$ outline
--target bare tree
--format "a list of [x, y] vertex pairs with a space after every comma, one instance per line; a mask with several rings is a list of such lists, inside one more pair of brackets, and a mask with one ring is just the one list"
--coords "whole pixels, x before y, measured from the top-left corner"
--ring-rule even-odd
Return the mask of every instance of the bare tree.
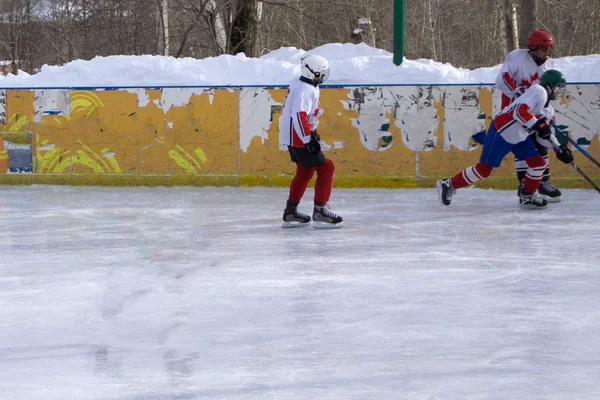
[[243, 0], [231, 6], [232, 14], [230, 33], [230, 52], [233, 54], [244, 53], [248, 56], [255, 56], [256, 50], [254, 46], [258, 38], [258, 24], [259, 18], [257, 14], [258, 7], [256, 0]]
[[8, 0], [0, 3], [0, 13], [2, 28], [0, 38], [0, 55], [1, 59], [10, 61], [11, 69], [15, 72], [20, 69], [25, 65], [31, 65], [31, 56], [34, 50], [35, 46], [32, 35], [31, 26], [33, 8], [35, 4], [30, 0]]
[[[293, 47], [309, 50], [327, 43], [362, 42], [391, 52], [393, 44], [393, 3], [389, 0], [167, 0], [135, 0], [1, 0], [0, 5], [0, 60], [11, 60], [15, 67], [32, 71], [44, 64], [60, 64], [74, 60], [114, 54], [169, 54], [179, 57], [189, 56], [198, 58], [243, 52], [249, 56], [255, 57], [281, 47]], [[507, 51], [524, 44], [528, 33], [535, 28], [544, 28], [552, 33], [555, 39], [554, 56], [600, 53], [600, 25], [597, 21], [600, 10], [600, 0], [406, 0], [405, 29], [405, 54], [407, 58], [427, 58], [465, 68], [474, 68], [501, 63]], [[362, 31], [359, 36], [353, 36], [359, 20]]]
[[506, 42], [506, 46], [508, 52], [518, 47], [518, 35], [517, 16], [515, 0], [500, 0], [502, 7], [504, 24], [506, 35], [505, 34]]
[[537, 0], [521, 0], [520, 9], [520, 15], [519, 44], [521, 48], [527, 48], [528, 35], [537, 28]]

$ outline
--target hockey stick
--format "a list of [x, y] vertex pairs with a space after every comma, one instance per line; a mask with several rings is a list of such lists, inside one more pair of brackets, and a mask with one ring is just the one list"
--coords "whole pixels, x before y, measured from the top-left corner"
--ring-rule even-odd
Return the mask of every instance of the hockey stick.
[[600, 167], [600, 162], [599, 162], [595, 159], [582, 147], [574, 140], [567, 135], [569, 134], [567, 134], [562, 131], [556, 128], [556, 132], [558, 132], [568, 141], [591, 161], [599, 167]]
[[572, 165], [583, 178], [598, 192], [600, 193], [600, 188], [590, 179], [588, 175], [583, 172], [574, 162], [571, 162], [570, 165]]
[[[600, 187], [597, 186], [586, 173], [577, 166], [574, 162], [575, 161], [571, 161], [569, 164], [574, 167], [581, 176], [599, 193], [600, 193]], [[550, 141], [555, 149], [559, 149], [560, 145], [555, 137], [551, 137]]]

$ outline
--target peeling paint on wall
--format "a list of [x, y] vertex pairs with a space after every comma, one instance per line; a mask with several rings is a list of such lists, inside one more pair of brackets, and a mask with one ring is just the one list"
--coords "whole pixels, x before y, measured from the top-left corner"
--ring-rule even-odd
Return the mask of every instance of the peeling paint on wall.
[[164, 88], [161, 92], [161, 98], [154, 101], [163, 111], [166, 115], [171, 107], [181, 107], [187, 105], [189, 102], [191, 97], [204, 94], [208, 96], [210, 105], [212, 104], [214, 96], [214, 90], [209, 88], [205, 89], [199, 88]]
[[558, 105], [555, 106], [557, 123], [564, 129], [570, 132], [572, 136], [582, 147], [587, 148], [591, 143], [594, 137], [600, 142], [600, 85], [574, 85], [568, 87], [567, 93], [563, 97]]
[[393, 115], [393, 100], [388, 96], [384, 88], [372, 87], [362, 87], [352, 89], [348, 94], [348, 100], [345, 105], [345, 109], [356, 112], [356, 118], [351, 118], [352, 126], [356, 129], [362, 144], [367, 150], [374, 151], [385, 151], [392, 147], [392, 142], [393, 134], [390, 130], [390, 121], [389, 117]]
[[[268, 131], [273, 121], [272, 106], [282, 106], [282, 104], [273, 100], [268, 90], [261, 88], [241, 88], [239, 91], [239, 126], [240, 148], [243, 152], [247, 152], [251, 142], [254, 137], [260, 137], [262, 144], [268, 137]], [[278, 136], [274, 139], [278, 140]]]
[[408, 148], [414, 151], [429, 151], [437, 146], [437, 137], [436, 133], [439, 125], [439, 117], [434, 103], [435, 95], [432, 87], [419, 86], [417, 87], [407, 86], [405, 87], [390, 88], [390, 93], [393, 97], [395, 102], [395, 124], [400, 129], [403, 144]]
[[478, 131], [483, 129], [483, 124], [478, 118], [480, 111], [477, 97], [479, 88], [475, 87], [462, 87], [453, 86], [446, 87], [441, 96], [443, 98], [444, 118], [444, 150], [448, 151], [453, 146], [462, 151], [473, 150], [474, 147], [470, 145], [470, 136]]
[[2, 89], [0, 89], [0, 124], [2, 125], [6, 125], [6, 90]]
[[123, 91], [134, 94], [137, 96], [137, 106], [140, 108], [146, 107], [147, 105], [150, 101], [150, 99], [146, 90], [147, 89], [141, 88], [128, 88], [123, 90]]
[[35, 90], [34, 101], [34, 122], [40, 124], [43, 117], [51, 115], [56, 116], [69, 116], [71, 108], [70, 97], [71, 91], [67, 89], [45, 89], [43, 90]]
[[[165, 88], [98, 90], [45, 89], [41, 90], [0, 90], [0, 131], [10, 131], [33, 135], [33, 173], [50, 174], [208, 175], [231, 176], [254, 174], [264, 177], [293, 173], [293, 166], [286, 151], [278, 151], [278, 122], [285, 93], [283, 88], [246, 87], [242, 88]], [[335, 162], [337, 176], [393, 176], [397, 175], [430, 176], [445, 174], [477, 160], [480, 147], [471, 140], [472, 133], [486, 129], [498, 107], [500, 96], [491, 86], [380, 86], [333, 88], [321, 88], [321, 115], [319, 131], [324, 141], [323, 148]], [[600, 85], [568, 85], [566, 94], [557, 106], [557, 123], [595, 156], [600, 156]], [[553, 167], [553, 176], [572, 173], [568, 166], [558, 164]], [[513, 166], [502, 167], [496, 175], [514, 174]]]

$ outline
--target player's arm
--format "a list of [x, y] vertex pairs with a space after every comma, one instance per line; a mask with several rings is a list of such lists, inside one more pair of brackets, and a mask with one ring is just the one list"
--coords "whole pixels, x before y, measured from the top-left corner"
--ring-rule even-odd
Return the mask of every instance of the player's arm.
[[509, 53], [506, 58], [496, 78], [495, 86], [500, 90], [503, 94], [512, 99], [518, 87], [517, 83], [513, 78], [518, 68], [518, 64], [516, 58], [513, 53]]
[[[558, 128], [556, 122], [555, 111], [552, 105], [550, 105], [542, 110], [542, 116], [547, 118], [549, 124], [551, 128], [551, 135], [550, 139], [546, 141], [538, 140], [541, 144], [548, 148], [553, 148], [556, 154], [558, 160], [566, 164], [573, 162], [573, 156], [571, 151], [568, 147], [566, 143], [560, 144], [556, 136], [556, 131]], [[567, 135], [567, 132], [563, 132], [564, 135]]]
[[311, 133], [312, 129], [309, 117], [313, 108], [312, 103], [313, 103], [308, 93], [302, 90], [298, 95], [292, 113], [292, 117], [294, 129], [297, 135], [304, 145], [311, 141]]
[[529, 89], [515, 102], [515, 106], [513, 110], [513, 119], [524, 126], [525, 128], [531, 132], [543, 129], [544, 134], [550, 131], [550, 126], [548, 122], [548, 118], [541, 115], [543, 109], [548, 97], [545, 89], [538, 85], [534, 85]]

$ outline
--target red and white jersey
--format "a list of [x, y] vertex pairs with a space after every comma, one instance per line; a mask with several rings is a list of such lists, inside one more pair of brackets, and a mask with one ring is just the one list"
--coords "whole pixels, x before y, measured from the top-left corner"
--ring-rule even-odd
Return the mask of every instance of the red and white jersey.
[[546, 60], [542, 65], [538, 66], [529, 53], [528, 49], [517, 49], [508, 53], [496, 79], [495, 86], [503, 93], [501, 106], [504, 108], [515, 98], [515, 94], [519, 91], [519, 87], [529, 87], [538, 81], [543, 73], [552, 68], [553, 63], [551, 59]]
[[318, 123], [317, 118], [319, 111], [319, 107], [320, 91], [318, 87], [302, 81], [296, 78], [290, 85], [284, 104], [279, 122], [279, 137], [280, 149], [287, 150], [287, 146], [302, 147], [311, 140], [311, 131], [317, 128]]
[[532, 133], [528, 130], [536, 123], [538, 119], [544, 116], [550, 121], [554, 118], [554, 108], [548, 102], [548, 94], [545, 88], [538, 84], [534, 84], [526, 92], [505, 108], [494, 118], [493, 123], [496, 130], [503, 138], [507, 143], [516, 144], [525, 140]]

